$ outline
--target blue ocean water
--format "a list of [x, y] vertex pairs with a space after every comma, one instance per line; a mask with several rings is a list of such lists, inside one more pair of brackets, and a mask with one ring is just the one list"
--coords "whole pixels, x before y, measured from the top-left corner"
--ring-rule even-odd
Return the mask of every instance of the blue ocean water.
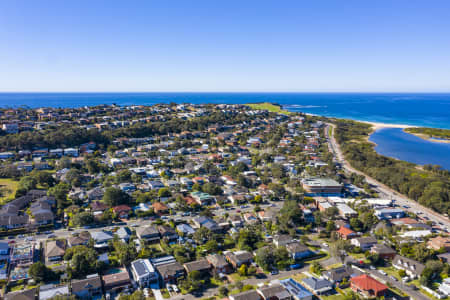
[[[11, 107], [26, 106], [34, 108], [39, 107], [77, 107], [103, 104], [134, 105], [148, 105], [173, 102], [178, 103], [216, 103], [239, 104], [257, 102], [277, 102], [289, 110], [331, 117], [395, 124], [405, 124], [409, 125], [450, 129], [450, 94], [418, 94], [396, 93], [0, 93], [0, 107]], [[450, 170], [450, 144], [445, 144], [426, 141], [404, 132], [399, 129], [383, 129], [373, 134], [370, 139], [379, 145], [375, 148], [381, 154], [420, 164], [437, 164]]]
[[136, 104], [153, 105], [151, 104], [172, 102], [181, 103], [226, 103], [275, 102], [292, 111], [300, 111], [325, 116], [377, 122], [443, 128], [450, 129], [450, 94], [421, 94], [391, 93], [0, 93], [0, 107], [15, 107], [23, 105], [30, 107], [75, 107], [105, 104], [131, 105]]
[[370, 136], [369, 140], [377, 144], [375, 149], [379, 154], [422, 165], [427, 164], [432, 164], [439, 165], [445, 169], [450, 170], [450, 143], [441, 143], [428, 141], [410, 134], [406, 133], [400, 128], [384, 128], [379, 130], [378, 130]]

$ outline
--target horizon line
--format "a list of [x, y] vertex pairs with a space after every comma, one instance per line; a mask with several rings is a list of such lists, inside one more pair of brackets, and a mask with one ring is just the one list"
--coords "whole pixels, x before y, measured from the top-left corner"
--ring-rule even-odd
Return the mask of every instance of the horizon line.
[[128, 94], [146, 94], [163, 93], [167, 94], [171, 93], [175, 94], [178, 93], [196, 93], [200, 94], [202, 93], [206, 94], [211, 93], [234, 94], [238, 93], [243, 94], [254, 94], [258, 93], [265, 94], [334, 94], [450, 94], [450, 90], [448, 91], [0, 91], [0, 94], [88, 94], [86, 93], [95, 94], [121, 94], [119, 93]]

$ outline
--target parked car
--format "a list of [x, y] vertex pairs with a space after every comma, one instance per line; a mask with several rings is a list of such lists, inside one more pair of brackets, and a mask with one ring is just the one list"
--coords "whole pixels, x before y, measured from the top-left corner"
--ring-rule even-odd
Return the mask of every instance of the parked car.
[[398, 279], [392, 275], [389, 275], [389, 278], [395, 281], [398, 281]]

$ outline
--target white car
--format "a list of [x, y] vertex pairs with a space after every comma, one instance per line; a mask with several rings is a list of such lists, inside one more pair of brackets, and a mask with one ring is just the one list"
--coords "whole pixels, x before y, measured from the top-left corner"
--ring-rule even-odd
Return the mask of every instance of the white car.
[[387, 274], [385, 271], [381, 270], [378, 271], [378, 272], [383, 275], [386, 276]]

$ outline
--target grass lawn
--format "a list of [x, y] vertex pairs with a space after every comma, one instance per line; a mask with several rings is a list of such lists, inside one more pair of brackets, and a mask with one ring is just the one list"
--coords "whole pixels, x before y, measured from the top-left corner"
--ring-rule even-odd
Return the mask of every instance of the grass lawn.
[[302, 279], [304, 279], [308, 277], [306, 274], [302, 273], [299, 273], [295, 274], [290, 276], [290, 277], [300, 283], [302, 282]]
[[11, 288], [11, 291], [17, 291], [22, 290], [24, 289], [24, 285], [22, 284], [23, 285], [18, 285]]
[[338, 263], [330, 265], [325, 268], [327, 270], [329, 270], [343, 266], [342, 265], [342, 263]]
[[277, 105], [272, 104], [272, 103], [265, 102], [263, 103], [257, 103], [245, 104], [255, 110], [266, 110], [271, 112], [280, 113], [288, 115], [292, 114], [291, 112], [284, 110], [280, 107]]
[[247, 279], [251, 277], [246, 276], [242, 276], [237, 273], [232, 273], [234, 274], [230, 274], [229, 276], [234, 283], [238, 281], [242, 281]]
[[18, 187], [18, 181], [15, 181], [11, 179], [0, 179], [0, 204], [4, 204], [11, 200], [15, 199], [14, 198], [15, 193]]
[[167, 289], [161, 289], [161, 293], [163, 297], [167, 299], [171, 297]]
[[398, 279], [400, 282], [402, 278], [399, 276], [398, 271], [398, 270], [393, 267], [379, 267], [378, 269], [385, 271], [388, 275], [391, 275]]

